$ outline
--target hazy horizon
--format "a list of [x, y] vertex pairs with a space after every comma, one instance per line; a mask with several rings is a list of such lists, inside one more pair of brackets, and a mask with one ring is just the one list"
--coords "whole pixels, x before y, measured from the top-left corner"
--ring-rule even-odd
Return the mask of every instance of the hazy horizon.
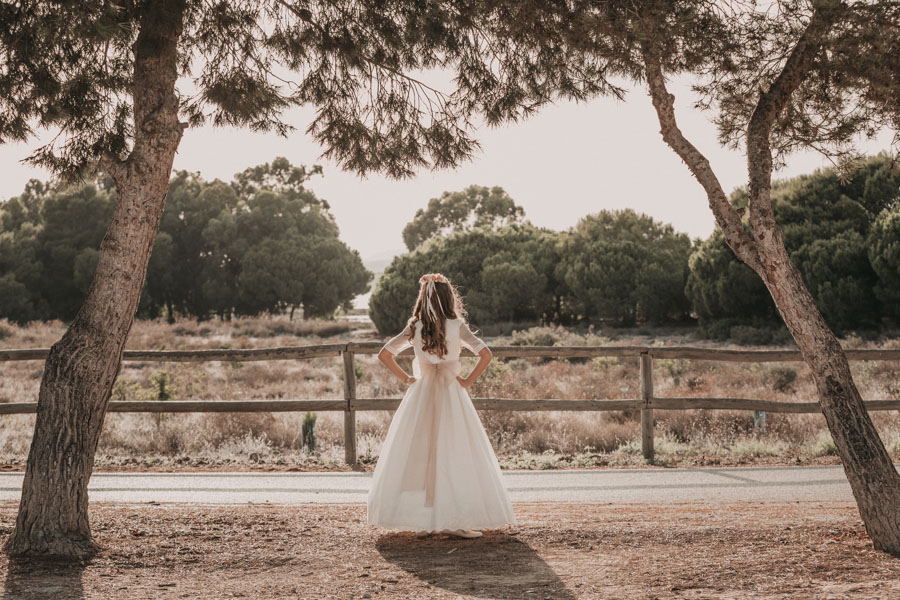
[[[294, 164], [322, 164], [325, 175], [311, 179], [307, 187], [330, 203], [345, 243], [358, 250], [366, 262], [388, 258], [405, 250], [400, 231], [431, 198], [472, 185], [502, 186], [525, 211], [527, 218], [536, 225], [560, 230], [574, 225], [582, 216], [604, 209], [634, 208], [695, 237], [708, 237], [715, 224], [701, 187], [661, 138], [655, 113], [644, 89], [632, 89], [624, 102], [601, 98], [585, 104], [566, 102], [551, 105], [526, 121], [497, 128], [481, 128], [476, 134], [483, 148], [469, 161], [452, 170], [421, 172], [410, 180], [392, 180], [377, 174], [364, 179], [341, 170], [334, 162], [318, 158], [323, 150], [303, 132], [315, 113], [308, 107], [287, 112], [285, 120], [298, 129], [287, 137], [230, 128], [205, 127], [186, 130], [173, 169], [199, 172], [204, 179], [229, 181], [237, 172], [284, 155]], [[726, 150], [718, 144], [715, 128], [708, 120], [714, 115], [690, 108], [693, 98], [686, 79], [671, 82], [681, 129], [710, 160], [727, 193], [746, 182], [744, 152]], [[0, 184], [0, 200], [20, 194], [29, 178], [48, 179], [48, 172], [19, 163], [41, 143], [37, 142], [0, 145], [0, 159], [5, 176]], [[808, 152], [791, 156], [785, 169], [776, 173], [777, 178], [790, 177], [831, 165], [818, 153]], [[859, 147], [870, 155], [887, 148], [892, 137], [886, 129], [876, 140], [863, 142]]]

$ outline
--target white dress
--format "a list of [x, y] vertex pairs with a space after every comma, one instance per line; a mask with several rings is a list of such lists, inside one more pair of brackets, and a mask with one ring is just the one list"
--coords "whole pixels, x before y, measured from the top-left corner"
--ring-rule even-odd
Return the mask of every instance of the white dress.
[[422, 350], [421, 323], [416, 323], [414, 343], [408, 341], [410, 326], [383, 346], [394, 355], [412, 345], [414, 349], [413, 374], [417, 379], [407, 390], [390, 424], [374, 473], [367, 503], [367, 523], [393, 529], [434, 532], [443, 530], [492, 528], [515, 523], [512, 507], [501, 477], [501, 469], [480, 419], [467, 392], [455, 378], [460, 372], [459, 353], [463, 344], [476, 354], [487, 345], [476, 337], [462, 319], [447, 319], [446, 324], [447, 353], [443, 359]]

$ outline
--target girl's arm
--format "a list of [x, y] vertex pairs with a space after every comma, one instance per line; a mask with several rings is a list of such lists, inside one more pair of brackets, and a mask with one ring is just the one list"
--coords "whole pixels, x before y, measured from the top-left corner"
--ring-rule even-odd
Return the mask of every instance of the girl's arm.
[[399, 379], [410, 385], [416, 381], [415, 377], [408, 375], [399, 365], [396, 361], [394, 355], [388, 349], [384, 348], [378, 353], [378, 358], [389, 370], [393, 374]]
[[457, 376], [457, 380], [464, 389], [468, 389], [486, 369], [492, 359], [492, 353], [489, 348], [485, 346], [478, 352], [479, 360], [468, 376], [464, 378]]
[[396, 355], [406, 348], [412, 345], [409, 339], [410, 334], [412, 330], [411, 326], [408, 322], [407, 325], [401, 333], [395, 336], [384, 345], [378, 355], [378, 359], [382, 363], [398, 378], [408, 384], [414, 383], [415, 378], [407, 374], [397, 363], [395, 359]]
[[485, 343], [472, 332], [467, 323], [464, 320], [460, 325], [460, 335], [461, 343], [467, 347], [473, 352], [478, 354], [479, 360], [470, 374], [465, 378], [457, 377], [460, 384], [464, 389], [468, 389], [484, 371], [492, 359], [492, 353]]

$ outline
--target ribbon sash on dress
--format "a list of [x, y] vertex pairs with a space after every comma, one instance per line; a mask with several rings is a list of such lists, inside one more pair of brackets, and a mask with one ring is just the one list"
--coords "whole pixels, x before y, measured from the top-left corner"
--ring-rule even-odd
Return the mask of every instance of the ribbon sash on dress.
[[447, 360], [435, 363], [417, 359], [414, 362], [414, 372], [417, 378], [416, 384], [421, 386], [419, 401], [425, 404], [420, 409], [425, 412], [420, 423], [425, 426], [425, 431], [417, 431], [415, 435], [419, 436], [419, 444], [414, 443], [411, 452], [423, 451], [425, 456], [424, 482], [422, 470], [413, 466], [421, 466], [421, 456], [408, 456], [409, 468], [405, 471], [402, 490], [425, 490], [425, 507], [433, 507], [436, 477], [437, 439], [445, 395], [461, 370], [460, 360]]

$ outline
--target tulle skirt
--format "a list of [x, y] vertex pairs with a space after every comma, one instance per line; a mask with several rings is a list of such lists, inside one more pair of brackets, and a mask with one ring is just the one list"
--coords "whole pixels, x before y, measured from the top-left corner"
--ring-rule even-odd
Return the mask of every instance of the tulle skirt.
[[371, 524], [393, 529], [434, 532], [449, 529], [488, 529], [516, 523], [512, 507], [501, 477], [501, 469], [479, 417], [467, 392], [456, 379], [460, 361], [444, 361], [438, 364], [420, 365], [416, 359], [413, 370], [418, 379], [408, 389], [392, 419], [374, 472], [367, 504], [367, 522]]

